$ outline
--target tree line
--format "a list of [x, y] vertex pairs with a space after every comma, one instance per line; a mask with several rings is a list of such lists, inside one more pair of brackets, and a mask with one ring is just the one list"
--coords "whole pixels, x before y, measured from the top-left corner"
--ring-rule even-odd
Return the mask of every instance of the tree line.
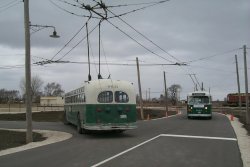
[[[40, 97], [43, 96], [64, 96], [64, 91], [59, 83], [54, 82], [48, 83], [43, 87], [44, 83], [44, 82], [39, 76], [35, 76], [31, 78], [31, 84], [32, 102], [38, 103], [39, 101], [40, 103]], [[18, 90], [12, 90], [0, 89], [0, 103], [13, 103], [18, 102], [25, 101], [25, 78], [22, 78], [20, 82], [20, 88], [21, 92]]]
[[[179, 100], [180, 96], [180, 93], [182, 89], [182, 87], [178, 84], [175, 84], [171, 85], [171, 86], [167, 88], [167, 98], [168, 102], [172, 104], [172, 105], [176, 105], [177, 103], [180, 99]], [[150, 99], [151, 102], [158, 102], [163, 103], [165, 100], [166, 99], [164, 94], [160, 94], [160, 96], [161, 97], [157, 98]], [[137, 102], [139, 102], [139, 96], [138, 94], [136, 98]]]

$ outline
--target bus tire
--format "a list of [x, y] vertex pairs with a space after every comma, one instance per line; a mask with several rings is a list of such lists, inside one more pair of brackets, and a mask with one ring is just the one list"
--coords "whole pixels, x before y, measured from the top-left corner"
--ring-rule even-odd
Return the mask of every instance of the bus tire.
[[115, 133], [122, 133], [126, 130], [114, 130]]
[[79, 114], [78, 113], [77, 120], [77, 131], [79, 134], [83, 134], [83, 130], [81, 126], [81, 123]]

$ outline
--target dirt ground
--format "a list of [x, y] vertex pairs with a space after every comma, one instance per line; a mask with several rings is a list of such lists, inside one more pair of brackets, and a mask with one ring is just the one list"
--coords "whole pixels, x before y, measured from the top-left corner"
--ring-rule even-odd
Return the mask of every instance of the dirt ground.
[[[5, 130], [0, 130], [0, 151], [5, 149], [10, 148], [17, 147], [25, 144], [26, 142], [26, 133], [24, 132], [11, 131]], [[41, 135], [41, 134], [33, 132], [33, 138], [34, 142], [42, 141], [46, 139], [46, 138]]]
[[[52, 111], [50, 112], [40, 112], [32, 113], [32, 117], [33, 121], [38, 122], [59, 122], [63, 120], [63, 111]], [[151, 119], [164, 117], [166, 116], [166, 112], [162, 110], [156, 110], [148, 109], [144, 109], [144, 119]], [[0, 114], [0, 120], [11, 121], [24, 121], [26, 120], [26, 116], [25, 113], [21, 113], [17, 114]], [[137, 111], [137, 119], [140, 120], [141, 120], [141, 116], [139, 108]], [[177, 113], [176, 111], [169, 111], [168, 114], [168, 116], [173, 115]]]

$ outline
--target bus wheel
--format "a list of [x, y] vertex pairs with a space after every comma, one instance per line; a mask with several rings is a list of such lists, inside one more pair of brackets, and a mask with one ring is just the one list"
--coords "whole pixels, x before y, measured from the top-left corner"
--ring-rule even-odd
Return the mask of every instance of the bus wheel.
[[79, 115], [78, 114], [77, 121], [77, 132], [80, 134], [84, 133], [83, 132], [83, 130], [81, 126], [81, 123]]
[[114, 130], [115, 133], [122, 133], [126, 130]]
[[90, 134], [90, 131], [83, 128], [82, 129], [82, 134]]

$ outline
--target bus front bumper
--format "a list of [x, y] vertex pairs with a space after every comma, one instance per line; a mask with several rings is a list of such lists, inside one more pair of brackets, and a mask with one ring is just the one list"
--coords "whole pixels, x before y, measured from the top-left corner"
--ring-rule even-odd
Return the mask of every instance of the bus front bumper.
[[213, 115], [211, 114], [188, 114], [188, 116], [193, 117], [211, 117]]
[[84, 125], [83, 128], [87, 130], [108, 130], [106, 131], [113, 130], [128, 130], [137, 128], [137, 126], [133, 124], [123, 125], [113, 125], [101, 124], [99, 125]]

